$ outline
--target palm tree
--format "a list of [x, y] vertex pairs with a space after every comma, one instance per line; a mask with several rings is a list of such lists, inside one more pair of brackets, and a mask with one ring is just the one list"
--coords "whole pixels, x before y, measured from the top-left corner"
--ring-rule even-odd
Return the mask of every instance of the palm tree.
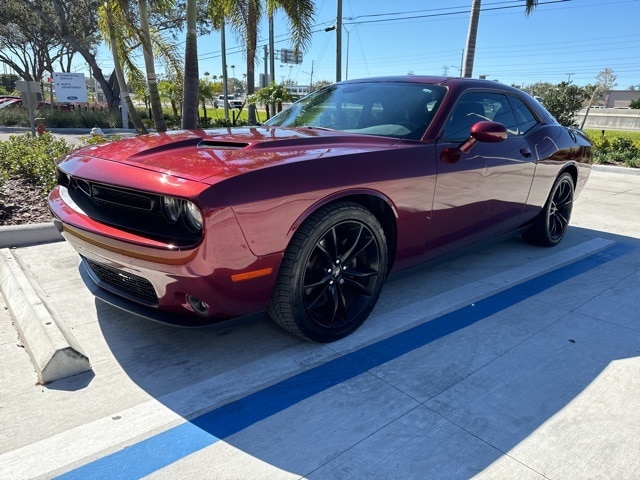
[[[464, 58], [462, 76], [466, 78], [471, 78], [474, 64], [475, 51], [478, 25], [481, 5], [481, 0], [473, 0], [472, 3], [470, 20], [467, 41]], [[526, 0], [525, 7], [525, 11], [526, 15], [529, 15], [537, 5], [539, 0]]]
[[181, 76], [163, 80], [158, 82], [158, 87], [161, 97], [169, 101], [173, 112], [174, 120], [177, 124], [180, 118], [180, 114], [178, 110], [178, 106], [181, 102], [182, 96], [182, 78]]
[[122, 98], [125, 104], [135, 129], [140, 133], [148, 133], [146, 128], [136, 110], [130, 95], [122, 66], [122, 57], [125, 56], [124, 51], [126, 47], [123, 41], [124, 20], [121, 14], [121, 10], [111, 1], [107, 1], [98, 9], [99, 23], [99, 27], [103, 35], [107, 41], [111, 49], [114, 62], [114, 69], [121, 93]]
[[[246, 46], [246, 55], [247, 94], [252, 95], [255, 91], [255, 63], [257, 48], [258, 25], [264, 11], [265, 6], [261, 0], [209, 0], [209, 11], [215, 28], [219, 28], [226, 19]], [[276, 10], [281, 9], [285, 12], [290, 24], [293, 47], [297, 50], [304, 50], [310, 42], [312, 31], [312, 24], [315, 12], [314, 2], [310, 0], [265, 0], [267, 14], [272, 15]], [[250, 124], [256, 124], [256, 114], [255, 105], [249, 105], [248, 111]]]
[[[163, 43], [162, 38], [149, 26], [149, 6], [155, 14], [167, 13], [174, 4], [174, 0], [136, 0], [135, 4], [130, 0], [112, 0], [119, 9], [125, 24], [125, 30], [126, 40], [136, 40], [142, 48], [146, 74], [147, 89], [154, 126], [158, 132], [167, 131], [160, 97], [158, 89], [154, 63], [154, 44]], [[137, 5], [138, 15], [134, 15]]]
[[[138, 0], [140, 27], [139, 31], [140, 41], [142, 45], [143, 55], [145, 65], [149, 98], [155, 129], [159, 132], [163, 132], [167, 130], [156, 78], [151, 38], [147, 5], [147, 0]], [[172, 0], [151, 0], [156, 11], [160, 12], [168, 10], [172, 3]]]
[[183, 93], [182, 124], [182, 129], [193, 129], [197, 128], [198, 120], [199, 97], [198, 92], [199, 79], [198, 66], [197, 40], [197, 0], [187, 0], [186, 9], [186, 32], [185, 55]]
[[207, 78], [199, 80], [199, 84], [198, 91], [199, 99], [202, 105], [205, 123], [208, 119], [207, 115], [206, 102], [209, 101], [213, 101], [215, 94], [215, 84], [211, 82]]

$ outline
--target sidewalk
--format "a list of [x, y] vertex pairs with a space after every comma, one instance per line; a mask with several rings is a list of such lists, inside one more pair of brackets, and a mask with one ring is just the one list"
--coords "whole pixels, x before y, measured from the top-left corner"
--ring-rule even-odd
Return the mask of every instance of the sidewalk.
[[[73, 145], [81, 145], [82, 143], [81, 138], [90, 136], [91, 132], [91, 128], [47, 128], [47, 131], [51, 133], [56, 137], [64, 138], [69, 143]], [[31, 129], [26, 127], [8, 127], [0, 126], [0, 141], [6, 141], [11, 135], [22, 135], [26, 133], [31, 133]], [[135, 135], [135, 130], [131, 129], [101, 129], [105, 135], [112, 135], [116, 134], [121, 135]]]

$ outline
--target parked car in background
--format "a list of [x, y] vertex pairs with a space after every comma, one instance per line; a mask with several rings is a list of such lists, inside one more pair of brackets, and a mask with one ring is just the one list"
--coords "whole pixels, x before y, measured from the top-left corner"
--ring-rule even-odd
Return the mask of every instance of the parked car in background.
[[[235, 109], [241, 109], [244, 102], [240, 99], [233, 95], [228, 95], [227, 100], [228, 108]], [[214, 107], [219, 108], [224, 108], [224, 95], [219, 95], [217, 99], [214, 102]]]
[[0, 104], [11, 100], [18, 100], [22, 98], [20, 96], [8, 95], [0, 95]]
[[80, 271], [88, 287], [100, 298], [133, 313], [174, 325], [191, 326], [203, 325], [264, 310], [285, 330], [308, 340], [327, 343], [356, 331], [374, 308], [388, 274], [517, 231], [529, 242], [547, 247], [559, 244], [567, 230], [574, 200], [583, 188], [590, 174], [591, 144], [581, 131], [560, 126], [538, 101], [517, 89], [489, 81], [456, 78], [409, 76], [345, 81], [313, 92], [266, 122], [264, 126], [171, 132], [147, 135], [70, 152], [58, 165], [58, 184], [48, 197], [56, 226], [81, 256]]
[[11, 107], [18, 107], [22, 105], [22, 99], [19, 97], [5, 97], [0, 99], [0, 109]]
[[[27, 108], [27, 105], [23, 101], [21, 97], [7, 97], [3, 98], [0, 98], [0, 109], [5, 108]], [[44, 101], [38, 101], [34, 106], [36, 110], [47, 108], [51, 108], [51, 103]], [[63, 110], [70, 110], [69, 104], [56, 104], [56, 108]]]

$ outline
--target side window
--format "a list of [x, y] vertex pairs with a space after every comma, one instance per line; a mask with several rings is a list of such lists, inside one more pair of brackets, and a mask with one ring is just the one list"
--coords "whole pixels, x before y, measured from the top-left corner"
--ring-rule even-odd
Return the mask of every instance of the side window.
[[509, 100], [514, 111], [519, 128], [520, 133], [524, 134], [536, 125], [537, 125], [538, 121], [526, 105], [518, 98], [514, 96], [510, 96]]
[[451, 113], [445, 125], [444, 138], [451, 140], [462, 141], [469, 137], [471, 126], [479, 121], [488, 120], [501, 123], [506, 126], [509, 135], [518, 135], [518, 125], [510, 105], [505, 95], [488, 92], [471, 92], [462, 96]]

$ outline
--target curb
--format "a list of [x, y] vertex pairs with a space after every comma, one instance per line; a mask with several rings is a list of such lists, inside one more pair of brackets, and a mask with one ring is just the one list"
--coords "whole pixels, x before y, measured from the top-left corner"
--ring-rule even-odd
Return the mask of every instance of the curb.
[[598, 171], [614, 173], [618, 173], [634, 175], [640, 175], [640, 168], [633, 168], [620, 166], [610, 165], [592, 164], [592, 169]]
[[10, 226], [0, 226], [0, 248], [22, 247], [64, 240], [62, 236], [52, 222], [50, 223], [44, 223]]
[[10, 249], [0, 249], [0, 288], [19, 334], [24, 344], [41, 383], [47, 383], [91, 370], [89, 360], [70, 331], [58, 320], [54, 310], [44, 301], [44, 294], [40, 292], [35, 281], [29, 278], [28, 272]]

